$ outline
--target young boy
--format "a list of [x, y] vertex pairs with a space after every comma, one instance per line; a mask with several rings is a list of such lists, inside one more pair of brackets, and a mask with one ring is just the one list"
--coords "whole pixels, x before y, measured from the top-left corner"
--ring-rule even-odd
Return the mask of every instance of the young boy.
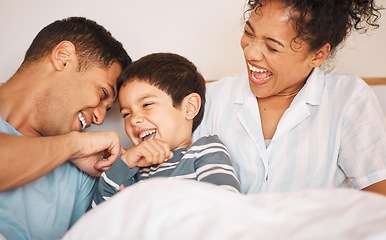
[[[215, 184], [236, 192], [240, 192], [240, 184], [235, 175], [228, 151], [216, 135], [202, 137], [192, 144], [191, 139], [192, 132], [197, 128], [203, 118], [205, 99], [205, 81], [194, 65], [187, 59], [178, 55], [170, 53], [154, 53], [146, 56], [132, 63], [123, 72], [118, 80], [119, 100], [126, 131], [134, 146], [123, 153], [107, 172], [103, 173], [99, 181], [93, 200], [93, 207], [116, 193], [124, 186], [128, 186], [145, 179], [155, 177], [171, 177], [197, 180]], [[137, 167], [142, 159], [155, 164], [148, 167]]]

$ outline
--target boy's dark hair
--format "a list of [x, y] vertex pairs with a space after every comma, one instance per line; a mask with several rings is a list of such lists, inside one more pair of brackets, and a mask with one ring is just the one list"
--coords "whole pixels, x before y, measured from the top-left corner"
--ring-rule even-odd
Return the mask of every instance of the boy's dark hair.
[[122, 44], [113, 37], [111, 33], [94, 21], [81, 17], [72, 17], [58, 20], [46, 26], [37, 34], [26, 53], [21, 68], [26, 66], [31, 63], [40, 60], [50, 54], [56, 45], [63, 41], [68, 41], [74, 44], [79, 62], [79, 70], [85, 70], [89, 67], [95, 65], [106, 67], [117, 61], [123, 69], [129, 64], [131, 63], [131, 59], [123, 48]]
[[200, 95], [201, 99], [201, 106], [199, 112], [193, 120], [192, 132], [196, 129], [201, 122], [204, 114], [205, 98], [205, 80], [194, 64], [184, 57], [171, 53], [154, 53], [143, 57], [129, 65], [121, 74], [117, 81], [118, 92], [122, 86], [129, 82], [138, 81], [143, 81], [148, 83], [167, 93], [171, 97], [175, 108], [179, 107], [185, 97], [192, 93], [196, 93]]

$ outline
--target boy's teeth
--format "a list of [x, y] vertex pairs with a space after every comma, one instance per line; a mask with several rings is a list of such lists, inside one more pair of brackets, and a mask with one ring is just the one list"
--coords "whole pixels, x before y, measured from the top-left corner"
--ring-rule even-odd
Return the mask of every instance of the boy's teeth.
[[248, 63], [249, 69], [254, 72], [268, 72], [268, 70], [262, 69], [257, 68]]
[[78, 116], [79, 119], [82, 124], [82, 130], [85, 129], [86, 125], [87, 125], [84, 118], [83, 118], [81, 113], [79, 113]]
[[150, 130], [146, 131], [140, 134], [140, 138], [143, 138], [147, 136], [156, 132], [156, 130]]

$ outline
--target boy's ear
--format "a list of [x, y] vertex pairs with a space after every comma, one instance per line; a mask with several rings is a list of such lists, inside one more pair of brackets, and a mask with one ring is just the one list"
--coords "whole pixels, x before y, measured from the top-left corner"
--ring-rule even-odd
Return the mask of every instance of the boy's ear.
[[331, 47], [330, 43], [326, 43], [324, 46], [319, 49], [320, 50], [315, 51], [314, 55], [311, 61], [311, 66], [314, 67], [319, 67], [327, 58], [331, 49]]
[[68, 63], [75, 54], [75, 47], [71, 42], [67, 41], [62, 41], [55, 47], [51, 54], [51, 59], [55, 68], [55, 69], [60, 71], [64, 69], [67, 65]]
[[192, 120], [198, 113], [200, 109], [201, 105], [201, 98], [199, 94], [197, 93], [192, 93], [187, 96], [184, 98], [186, 109], [186, 114], [185, 116], [187, 120]]

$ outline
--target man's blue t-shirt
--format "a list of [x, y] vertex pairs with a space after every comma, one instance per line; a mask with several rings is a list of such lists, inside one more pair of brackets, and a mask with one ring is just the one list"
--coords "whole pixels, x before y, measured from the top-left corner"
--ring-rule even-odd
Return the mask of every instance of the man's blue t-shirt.
[[[66, 162], [44, 176], [30, 183], [10, 191], [0, 192], [0, 234], [4, 236], [8, 240], [19, 239], [60, 239], [66, 232], [87, 210], [91, 202], [94, 190], [95, 182], [95, 178], [80, 170], [70, 162]], [[0, 117], [0, 132], [15, 135], [21, 135], [20, 133]], [[18, 151], [23, 151], [23, 149], [18, 149]], [[5, 168], [1, 171], [7, 171]]]

